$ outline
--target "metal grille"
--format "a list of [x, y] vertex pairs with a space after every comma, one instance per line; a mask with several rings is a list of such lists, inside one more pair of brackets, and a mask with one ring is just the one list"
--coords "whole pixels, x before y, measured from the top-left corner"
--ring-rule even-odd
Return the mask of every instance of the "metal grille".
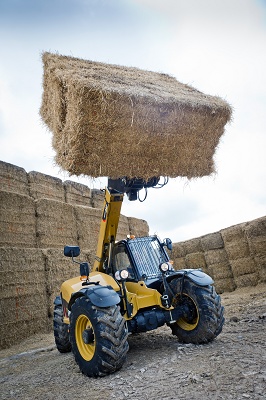
[[155, 278], [161, 275], [159, 268], [159, 264], [163, 262], [168, 261], [168, 259], [158, 240], [156, 236], [150, 237], [136, 238], [129, 241], [128, 244], [137, 268], [139, 272], [140, 276], [145, 275], [149, 278]]

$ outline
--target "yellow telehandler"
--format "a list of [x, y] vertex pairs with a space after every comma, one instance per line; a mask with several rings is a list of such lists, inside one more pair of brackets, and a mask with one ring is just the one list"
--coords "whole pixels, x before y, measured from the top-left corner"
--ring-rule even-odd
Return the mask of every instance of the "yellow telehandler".
[[147, 180], [139, 179], [129, 179], [125, 177], [120, 179], [108, 179], [103, 207], [97, 251], [92, 269], [86, 262], [79, 262], [73, 259], [81, 254], [78, 246], [65, 246], [64, 255], [72, 258], [73, 262], [80, 264], [80, 276], [65, 281], [61, 286], [60, 295], [54, 300], [54, 333], [57, 349], [62, 353], [72, 351], [82, 373], [93, 377], [104, 376], [120, 369], [124, 363], [128, 350], [128, 335], [153, 330], [166, 324], [180, 342], [198, 344], [210, 342], [222, 331], [224, 320], [220, 297], [215, 290], [212, 278], [199, 269], [189, 269], [175, 270], [167, 254], [173, 247], [170, 239], [160, 240], [156, 235], [145, 237], [130, 236], [118, 242], [115, 239], [124, 195], [127, 194], [129, 200], [136, 200], [141, 189], [164, 186], [167, 181], [160, 185], [160, 178], [155, 177]]

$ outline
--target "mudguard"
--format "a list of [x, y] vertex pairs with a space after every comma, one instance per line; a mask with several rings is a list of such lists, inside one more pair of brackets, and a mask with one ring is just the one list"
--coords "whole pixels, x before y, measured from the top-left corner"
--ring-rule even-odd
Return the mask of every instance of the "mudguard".
[[69, 310], [71, 310], [71, 307], [77, 298], [80, 297], [84, 296], [88, 298], [91, 302], [94, 305], [98, 307], [103, 307], [103, 308], [112, 306], [120, 303], [120, 297], [117, 292], [115, 292], [111, 286], [107, 286], [95, 285], [97, 286], [92, 286], [88, 288], [84, 288], [77, 292], [72, 294], [68, 307]]
[[213, 279], [208, 275], [200, 270], [196, 269], [183, 269], [177, 271], [166, 278], [169, 283], [174, 277], [179, 277], [184, 276], [184, 278], [188, 278], [189, 279], [195, 283], [200, 286], [206, 286], [210, 285], [214, 283]]

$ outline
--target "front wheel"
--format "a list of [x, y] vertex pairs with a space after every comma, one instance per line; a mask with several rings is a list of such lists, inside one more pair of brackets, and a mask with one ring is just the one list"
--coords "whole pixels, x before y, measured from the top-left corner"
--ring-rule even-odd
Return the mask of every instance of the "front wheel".
[[224, 323], [223, 308], [221, 304], [221, 298], [216, 292], [214, 286], [198, 286], [193, 282], [186, 279], [183, 284], [182, 292], [181, 294], [182, 279], [175, 279], [170, 284], [172, 291], [176, 294], [173, 300], [173, 306], [176, 307], [186, 305], [187, 313], [174, 323], [170, 325], [173, 334], [177, 336], [180, 342], [186, 343], [201, 344], [209, 342], [219, 335], [222, 329]]
[[105, 308], [96, 307], [86, 297], [81, 297], [76, 300], [71, 309], [70, 322], [70, 338], [72, 349], [75, 359], [81, 370], [85, 375], [95, 377], [107, 375], [121, 368], [125, 360], [129, 346], [127, 340], [128, 333], [126, 327], [125, 321], [120, 312], [120, 308], [117, 305]]

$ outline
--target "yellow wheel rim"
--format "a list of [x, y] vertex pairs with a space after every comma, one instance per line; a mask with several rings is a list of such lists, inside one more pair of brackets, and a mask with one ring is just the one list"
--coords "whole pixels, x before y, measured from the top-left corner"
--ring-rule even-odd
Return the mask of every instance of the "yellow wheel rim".
[[[188, 320], [186, 317], [182, 317], [176, 321], [177, 325], [182, 329], [187, 331], [191, 331], [195, 329], [197, 327], [199, 320], [199, 312], [196, 304], [193, 299], [189, 296], [185, 294], [181, 295], [183, 296], [187, 296], [189, 298], [191, 305], [194, 309], [194, 311], [193, 309], [195, 315], [193, 319], [192, 320]], [[176, 300], [176, 304], [177, 303], [180, 301]], [[180, 296], [178, 296], [178, 299], [180, 299]]]
[[75, 326], [75, 337], [77, 346], [80, 354], [84, 360], [89, 361], [93, 358], [95, 351], [95, 335], [93, 335], [94, 337], [93, 341], [89, 344], [85, 343], [83, 333], [85, 330], [89, 329], [93, 330], [92, 324], [87, 316], [82, 314], [77, 318]]

